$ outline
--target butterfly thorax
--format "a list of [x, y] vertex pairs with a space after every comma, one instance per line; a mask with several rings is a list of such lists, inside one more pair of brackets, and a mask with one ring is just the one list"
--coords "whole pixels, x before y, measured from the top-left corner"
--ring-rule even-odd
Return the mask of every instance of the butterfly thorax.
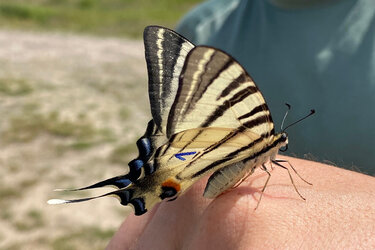
[[274, 160], [280, 148], [286, 147], [288, 143], [288, 134], [287, 136], [286, 132], [282, 132], [273, 136], [272, 135], [272, 139], [270, 142], [268, 147], [270, 148], [269, 154], [271, 160]]

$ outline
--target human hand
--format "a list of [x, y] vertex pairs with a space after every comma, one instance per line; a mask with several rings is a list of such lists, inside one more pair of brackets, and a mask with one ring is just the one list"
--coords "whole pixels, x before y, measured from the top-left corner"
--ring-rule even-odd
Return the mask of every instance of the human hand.
[[326, 249], [362, 248], [367, 249], [375, 249], [375, 178], [362, 174], [315, 162], [281, 156], [277, 158], [289, 160], [301, 176], [313, 183], [312, 187], [293, 175], [293, 179], [299, 191], [307, 200], [303, 201], [294, 190], [286, 170], [276, 166], [271, 172], [271, 178], [258, 208], [254, 210], [267, 175], [264, 171], [258, 169], [238, 187], [224, 194], [213, 200], [205, 199], [202, 195], [207, 178], [194, 185], [188, 192], [172, 202], [164, 202], [142, 216], [137, 217], [133, 215], [128, 217], [114, 236], [108, 246], [108, 250], [133, 249], [247, 249], [258, 248], [266, 249], [295, 248], [309, 249], [313, 248]]

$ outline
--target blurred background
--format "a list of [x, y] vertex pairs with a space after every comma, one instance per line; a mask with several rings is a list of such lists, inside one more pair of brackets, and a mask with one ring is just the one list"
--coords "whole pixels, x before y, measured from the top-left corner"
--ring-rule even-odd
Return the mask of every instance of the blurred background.
[[147, 89], [147, 79], [142, 34], [145, 26], [153, 24], [174, 28], [180, 18], [201, 0], [165, 0], [159, 1], [141, 0], [0, 0], [0, 219], [0, 249], [103, 249], [130, 210], [121, 206], [116, 199], [105, 198], [85, 203], [62, 206], [47, 205], [46, 201], [51, 198], [76, 198], [98, 194], [110, 190], [88, 191], [73, 194], [52, 192], [56, 188], [68, 188], [84, 186], [106, 178], [125, 173], [128, 161], [137, 155], [135, 140], [143, 134], [147, 122], [150, 118]]

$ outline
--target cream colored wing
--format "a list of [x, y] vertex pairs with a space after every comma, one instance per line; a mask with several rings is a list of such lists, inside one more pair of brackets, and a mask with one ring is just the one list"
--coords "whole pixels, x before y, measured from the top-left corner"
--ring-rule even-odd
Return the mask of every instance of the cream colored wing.
[[269, 110], [261, 93], [253, 81], [241, 65], [230, 56], [223, 51], [209, 47], [201, 46], [197, 46], [189, 52], [180, 76], [178, 90], [168, 118], [167, 135], [170, 136], [176, 133], [189, 129], [199, 127], [211, 127], [234, 128], [244, 127], [261, 136], [268, 136], [274, 133], [273, 124]]
[[[190, 186], [203, 176], [214, 172], [226, 166], [233, 165], [243, 168], [242, 160], [246, 159], [250, 155], [264, 145], [266, 139], [254, 133], [249, 130], [239, 131], [235, 129], [225, 128], [211, 128], [199, 128], [186, 130], [172, 136], [169, 143], [158, 149], [155, 155], [154, 166], [157, 170], [156, 173], [168, 176], [173, 176], [173, 181], [179, 185], [182, 193], [187, 190]], [[251, 146], [254, 141], [254, 146]]]

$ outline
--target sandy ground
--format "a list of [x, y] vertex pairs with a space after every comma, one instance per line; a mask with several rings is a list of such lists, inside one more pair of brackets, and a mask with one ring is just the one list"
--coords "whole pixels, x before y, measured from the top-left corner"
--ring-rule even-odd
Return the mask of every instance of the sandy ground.
[[61, 34], [30, 33], [4, 30], [0, 30], [0, 228], [0, 249], [102, 249], [106, 244], [125, 217], [129, 210], [121, 206], [115, 198], [105, 198], [78, 204], [52, 206], [45, 203], [50, 198], [74, 198], [102, 193], [109, 190], [99, 190], [76, 193], [58, 193], [51, 191], [56, 188], [67, 188], [83, 186], [127, 171], [126, 162], [137, 154], [134, 144], [136, 139], [142, 134], [149, 117], [146, 70], [143, 45], [141, 41], [110, 38], [101, 38]]

